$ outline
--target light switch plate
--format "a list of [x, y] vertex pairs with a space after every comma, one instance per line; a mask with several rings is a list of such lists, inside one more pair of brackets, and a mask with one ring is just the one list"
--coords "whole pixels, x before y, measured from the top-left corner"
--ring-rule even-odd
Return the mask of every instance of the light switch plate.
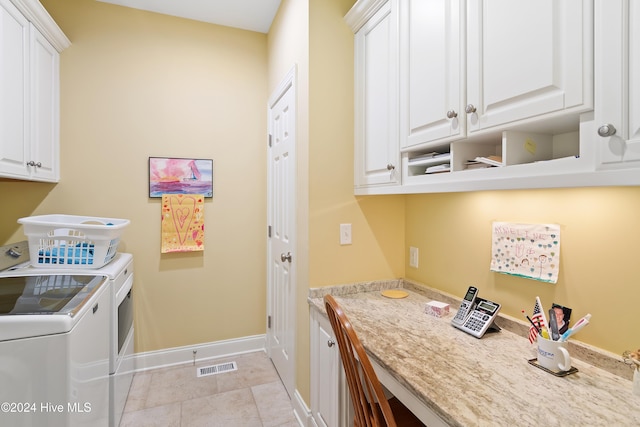
[[419, 261], [418, 263], [419, 255], [419, 249], [415, 247], [410, 247], [409, 262], [409, 266], [414, 268], [418, 268], [418, 267]]
[[340, 244], [343, 245], [348, 245], [352, 244], [352, 233], [351, 224], [340, 224]]

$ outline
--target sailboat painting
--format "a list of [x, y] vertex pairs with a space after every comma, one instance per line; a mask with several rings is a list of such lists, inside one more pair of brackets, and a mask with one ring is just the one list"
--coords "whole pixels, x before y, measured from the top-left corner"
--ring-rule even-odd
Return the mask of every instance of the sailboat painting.
[[160, 198], [164, 194], [200, 194], [207, 198], [213, 197], [213, 160], [206, 159], [171, 158], [159, 157], [149, 157], [149, 198]]

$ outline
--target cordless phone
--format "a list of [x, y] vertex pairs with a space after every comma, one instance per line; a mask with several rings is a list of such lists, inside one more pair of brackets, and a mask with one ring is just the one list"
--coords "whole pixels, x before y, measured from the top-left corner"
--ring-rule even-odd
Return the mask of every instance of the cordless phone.
[[452, 324], [455, 326], [459, 326], [463, 324], [466, 319], [468, 314], [473, 310], [478, 293], [478, 288], [471, 286], [468, 289], [466, 294], [455, 317], [452, 320]]
[[477, 304], [461, 325], [453, 324], [458, 328], [477, 338], [481, 338], [489, 329], [496, 330], [501, 330], [498, 326], [493, 323], [500, 309], [501, 305], [497, 303], [477, 297], [476, 298]]

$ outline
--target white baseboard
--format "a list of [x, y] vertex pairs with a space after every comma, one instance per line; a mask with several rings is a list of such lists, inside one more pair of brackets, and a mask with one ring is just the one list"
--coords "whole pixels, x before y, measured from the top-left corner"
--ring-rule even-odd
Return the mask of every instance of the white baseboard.
[[172, 366], [194, 362], [194, 350], [196, 362], [258, 351], [266, 351], [266, 339], [265, 335], [258, 335], [241, 338], [214, 342], [159, 350], [133, 354], [136, 372]]
[[296, 389], [292, 398], [291, 401], [294, 411], [294, 413], [299, 425], [302, 427], [306, 427], [315, 426], [315, 423], [313, 421], [311, 412], [309, 408], [304, 401], [297, 389]]

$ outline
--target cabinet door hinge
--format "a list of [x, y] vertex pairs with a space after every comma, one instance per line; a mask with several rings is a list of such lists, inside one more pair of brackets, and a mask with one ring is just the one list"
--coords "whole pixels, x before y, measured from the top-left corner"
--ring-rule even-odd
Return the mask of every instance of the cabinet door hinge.
[[272, 147], [272, 134], [269, 134], [268, 137], [268, 143], [269, 147]]
[[271, 315], [268, 315], [268, 329], [271, 329]]
[[268, 227], [268, 237], [271, 238], [272, 236], [272, 227], [270, 224]]

